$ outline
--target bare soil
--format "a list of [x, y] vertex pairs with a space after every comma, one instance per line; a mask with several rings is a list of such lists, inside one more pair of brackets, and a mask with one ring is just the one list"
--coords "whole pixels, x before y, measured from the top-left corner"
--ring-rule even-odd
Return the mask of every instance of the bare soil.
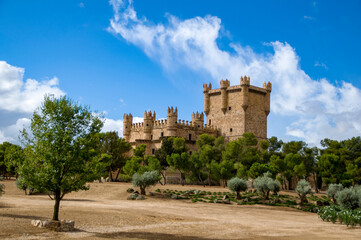
[[[129, 194], [125, 190], [132, 186], [127, 183], [90, 183], [90, 190], [77, 192], [67, 195], [61, 203], [60, 219], [75, 220], [76, 232], [55, 232], [35, 227], [30, 224], [31, 219], [39, 219], [44, 220], [52, 217], [54, 202], [46, 195], [38, 195], [26, 196], [23, 191], [16, 189], [14, 181], [3, 181], [6, 186], [4, 195], [0, 197], [0, 239], [129, 239], [133, 240], [144, 239], [170, 239], [174, 240], [185, 239], [201, 240], [206, 239], [361, 239], [361, 231], [360, 227], [350, 228], [343, 225], [324, 222], [314, 213], [310, 213], [286, 207], [276, 207], [261, 205], [247, 205], [203, 203], [199, 202], [193, 203], [189, 200], [178, 200], [147, 196], [145, 200], [125, 200]], [[179, 190], [198, 189], [209, 191], [228, 191], [221, 187], [210, 187], [169, 185], [163, 186], [157, 185], [146, 192], [153, 191], [158, 188], [163, 189], [175, 189]]]

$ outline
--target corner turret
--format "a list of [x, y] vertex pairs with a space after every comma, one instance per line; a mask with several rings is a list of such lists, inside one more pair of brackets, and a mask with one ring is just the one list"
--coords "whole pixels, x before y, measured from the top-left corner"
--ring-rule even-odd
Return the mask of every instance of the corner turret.
[[154, 111], [152, 115], [152, 113], [151, 111], [147, 112], [145, 110], [144, 115], [144, 121], [143, 125], [144, 139], [149, 140], [151, 140], [152, 137], [151, 136], [152, 131], [156, 115]]
[[133, 121], [133, 117], [132, 114], [124, 114], [123, 119], [123, 136], [125, 140], [125, 141], [129, 141], [130, 137], [131, 129]]
[[196, 130], [197, 129], [203, 129], [204, 125], [204, 116], [203, 112], [201, 113], [196, 112], [195, 114], [193, 111], [192, 116], [192, 123]]
[[240, 78], [240, 83], [242, 91], [241, 92], [241, 101], [243, 110], [246, 111], [248, 107], [249, 91], [250, 81], [250, 77], [245, 76]]
[[222, 80], [220, 81], [221, 97], [221, 108], [224, 114], [225, 114], [226, 111], [228, 106], [228, 96], [227, 89], [230, 85], [230, 81], [226, 79], [227, 80]]
[[266, 116], [268, 116], [270, 111], [270, 94], [272, 90], [272, 83], [270, 82], [267, 83], [267, 85], [265, 81], [263, 84], [263, 88], [265, 89], [267, 93], [266, 94], [264, 103], [265, 105], [265, 110]]
[[204, 101], [204, 112], [207, 116], [210, 110], [210, 99], [209, 92], [212, 88], [212, 86], [210, 82], [209, 85], [205, 84], [203, 84]]
[[175, 107], [175, 110], [173, 107], [169, 108], [168, 106], [167, 113], [167, 136], [176, 136], [177, 125], [178, 115], [177, 107]]

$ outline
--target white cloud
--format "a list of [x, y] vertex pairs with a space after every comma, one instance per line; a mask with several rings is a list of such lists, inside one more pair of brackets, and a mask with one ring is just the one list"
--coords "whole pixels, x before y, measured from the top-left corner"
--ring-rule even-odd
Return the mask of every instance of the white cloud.
[[81, 1], [78, 5], [80, 8], [84, 8], [85, 6], [86, 5], [82, 2]]
[[310, 16], [305, 15], [303, 18], [307, 20], [315, 20], [315, 18]]
[[328, 66], [327, 68], [326, 64], [318, 62], [317, 60], [314, 65], [314, 66], [319, 67], [321, 67], [327, 70], [328, 70]]
[[19, 134], [22, 129], [30, 127], [30, 122], [32, 121], [28, 118], [20, 118], [14, 124], [0, 128], [0, 143], [6, 141], [14, 143], [17, 143], [19, 139]]
[[[109, 2], [113, 6], [114, 16], [110, 21], [109, 31], [142, 49], [147, 56], [160, 64], [164, 70], [171, 73], [182, 67], [192, 70], [195, 74], [205, 75], [217, 84], [220, 79], [227, 78], [234, 84], [239, 84], [239, 78], [242, 74], [251, 76], [252, 84], [260, 86], [264, 81], [271, 81], [273, 85], [271, 108], [274, 115], [291, 117], [287, 125], [282, 131], [286, 134], [303, 139], [312, 144], [319, 144], [320, 140], [326, 137], [337, 139], [342, 139], [361, 134], [359, 119], [361, 115], [361, 91], [350, 83], [342, 82], [341, 86], [337, 86], [324, 79], [314, 80], [301, 69], [299, 57], [294, 48], [287, 43], [276, 41], [266, 44], [272, 48], [273, 53], [258, 54], [254, 52], [252, 48], [235, 43], [229, 44], [233, 51], [226, 51], [219, 48], [216, 41], [220, 38], [221, 19], [214, 16], [196, 17], [183, 20], [168, 14], [166, 24], [160, 23], [156, 24], [149, 21], [145, 18], [139, 18], [131, 3], [125, 3], [121, 1], [113, 0]], [[305, 16], [305, 20], [313, 17]]]
[[12, 112], [16, 112], [29, 113], [33, 112], [41, 103], [44, 98], [44, 94], [54, 94], [54, 96], [58, 97], [65, 94], [62, 90], [57, 87], [58, 83], [58, 79], [55, 77], [47, 81], [40, 82], [36, 80], [32, 79], [27, 79], [24, 83], [23, 78], [24, 70], [23, 68], [15, 67], [10, 65], [4, 61], [0, 61], [0, 95], [1, 99], [0, 104], [0, 110], [4, 110]]

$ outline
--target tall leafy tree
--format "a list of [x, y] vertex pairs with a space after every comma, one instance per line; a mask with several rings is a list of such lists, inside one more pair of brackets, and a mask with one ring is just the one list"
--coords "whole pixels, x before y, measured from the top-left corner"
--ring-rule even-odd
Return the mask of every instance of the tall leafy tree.
[[40, 189], [51, 193], [55, 201], [53, 215], [53, 220], [58, 220], [60, 202], [67, 193], [80, 190], [88, 190], [87, 182], [95, 180], [105, 173], [109, 164], [103, 161], [100, 151], [100, 131], [103, 125], [102, 119], [88, 109], [73, 102], [69, 99], [65, 97], [57, 98], [50, 96], [46, 96], [41, 106], [33, 115], [31, 122], [30, 131], [24, 129], [22, 132], [22, 140], [25, 147], [25, 160], [19, 171], [21, 176], [29, 185], [35, 189]]
[[108, 168], [109, 175], [109, 179], [112, 183], [114, 181], [112, 172], [117, 171], [117, 173], [115, 179], [117, 179], [119, 175], [121, 170], [125, 164], [127, 159], [126, 154], [131, 149], [131, 145], [122, 138], [119, 137], [117, 132], [113, 131], [111, 132], [107, 132], [103, 135], [102, 140], [102, 152], [110, 156], [110, 164]]

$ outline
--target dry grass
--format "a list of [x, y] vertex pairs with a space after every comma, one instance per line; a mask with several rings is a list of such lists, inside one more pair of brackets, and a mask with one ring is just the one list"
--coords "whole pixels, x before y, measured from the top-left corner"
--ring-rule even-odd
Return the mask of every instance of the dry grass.
[[[260, 205], [229, 205], [206, 203], [193, 203], [189, 200], [181, 200], [165, 199], [147, 196], [147, 200], [139, 201], [125, 200], [129, 194], [125, 191], [131, 184], [119, 183], [92, 183], [89, 191], [78, 192], [67, 195], [61, 203], [60, 218], [75, 220], [77, 231], [69, 233], [56, 233], [30, 226], [31, 219], [46, 219], [52, 217], [53, 201], [44, 195], [25, 196], [23, 192], [16, 189], [14, 181], [5, 181], [6, 188], [5, 193], [0, 199], [0, 239], [133, 239], [193, 239], [197, 240], [212, 239], [360, 239], [361, 228], [352, 229], [340, 224], [334, 224], [321, 221], [316, 214], [304, 212], [286, 207], [275, 207]], [[182, 190], [197, 189], [214, 192], [223, 192], [228, 190], [221, 187], [212, 187], [168, 185], [164, 186], [158, 185], [149, 191], [153, 191], [157, 188]]]

